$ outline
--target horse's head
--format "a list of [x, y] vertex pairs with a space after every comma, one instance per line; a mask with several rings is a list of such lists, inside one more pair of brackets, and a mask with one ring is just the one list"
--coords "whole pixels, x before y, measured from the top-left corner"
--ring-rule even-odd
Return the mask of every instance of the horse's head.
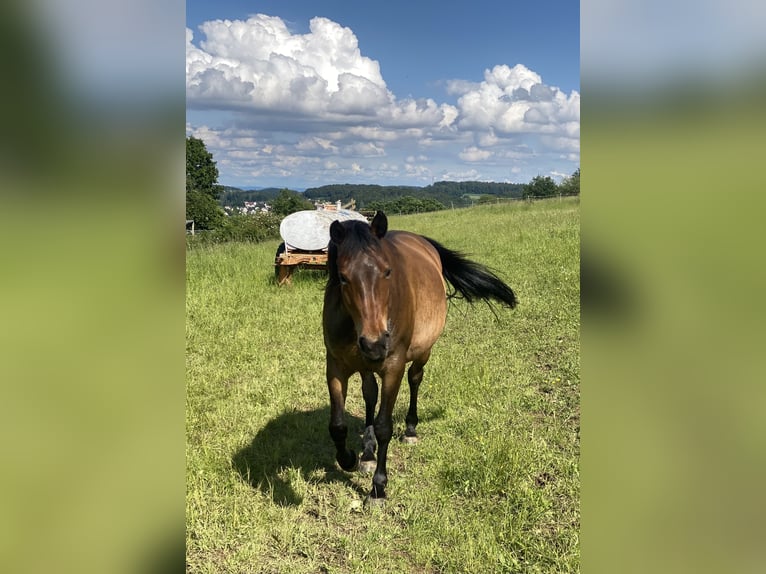
[[388, 255], [381, 242], [387, 231], [387, 217], [381, 212], [377, 212], [370, 226], [358, 221], [333, 222], [330, 228], [329, 265], [331, 283], [337, 283], [341, 291], [343, 304], [354, 322], [358, 347], [363, 356], [374, 363], [386, 358], [390, 349], [389, 300], [392, 270]]

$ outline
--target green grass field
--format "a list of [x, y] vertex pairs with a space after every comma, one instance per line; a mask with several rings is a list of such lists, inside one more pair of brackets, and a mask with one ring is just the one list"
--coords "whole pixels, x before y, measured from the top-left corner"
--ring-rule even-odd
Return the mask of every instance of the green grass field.
[[[389, 218], [389, 229], [405, 229], [427, 235], [492, 267], [516, 292], [520, 303], [516, 310], [496, 309], [496, 315], [484, 304], [451, 303], [446, 329], [434, 348], [420, 391], [420, 444], [411, 447], [393, 439], [389, 452], [389, 499], [384, 507], [368, 509], [361, 504], [371, 485], [371, 476], [341, 472], [334, 463], [334, 447], [328, 434], [329, 404], [325, 383], [321, 317], [324, 277], [321, 272], [297, 272], [291, 286], [279, 288], [273, 282], [273, 260], [278, 242], [221, 245], [187, 251], [187, 392], [186, 417], [187, 505], [187, 572], [354, 572], [579, 572], [579, 345], [580, 341], [579, 276], [579, 199], [556, 199], [529, 203], [520, 202]], [[359, 452], [364, 410], [358, 374], [350, 381], [347, 414], [352, 448]], [[403, 432], [408, 390], [404, 383], [394, 412], [395, 438]]]

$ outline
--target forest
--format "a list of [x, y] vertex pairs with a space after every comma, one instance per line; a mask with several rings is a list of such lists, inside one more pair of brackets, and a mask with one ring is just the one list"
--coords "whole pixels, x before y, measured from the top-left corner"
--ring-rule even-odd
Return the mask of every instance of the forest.
[[222, 186], [222, 190], [219, 199], [221, 206], [228, 206], [230, 207], [243, 206], [245, 202], [269, 202], [276, 198], [282, 188], [267, 188], [255, 190], [244, 190], [236, 187], [226, 186]]
[[[356, 209], [372, 209], [387, 204], [420, 203], [431, 208], [462, 207], [475, 203], [498, 198], [522, 198], [525, 184], [466, 181], [459, 182], [441, 181], [424, 187], [410, 186], [395, 186], [360, 184], [335, 184], [306, 189], [303, 195], [308, 200], [347, 203], [352, 199], [356, 200]], [[218, 200], [222, 206], [243, 206], [244, 202], [271, 201], [281, 192], [279, 188], [268, 188], [257, 190], [244, 190], [234, 187], [224, 186]]]
[[352, 198], [356, 200], [357, 208], [361, 209], [368, 208], [371, 203], [387, 203], [407, 196], [421, 200], [434, 200], [446, 207], [460, 207], [470, 205], [480, 197], [486, 195], [508, 198], [522, 198], [524, 184], [461, 181], [463, 182], [440, 181], [424, 187], [406, 186], [359, 185], [352, 184], [330, 185], [307, 189], [304, 194], [309, 199], [347, 202]]

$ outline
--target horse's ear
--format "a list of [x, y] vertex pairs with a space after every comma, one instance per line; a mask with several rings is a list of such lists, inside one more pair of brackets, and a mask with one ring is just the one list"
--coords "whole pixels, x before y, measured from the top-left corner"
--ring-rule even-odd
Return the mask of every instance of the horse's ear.
[[388, 224], [387, 218], [385, 214], [381, 211], [377, 211], [372, 221], [371, 226], [372, 231], [375, 236], [379, 238], [383, 238], [387, 232]]
[[334, 243], [338, 244], [342, 243], [346, 236], [346, 230], [339, 221], [336, 220], [331, 223], [330, 229], [330, 235], [331, 239]]

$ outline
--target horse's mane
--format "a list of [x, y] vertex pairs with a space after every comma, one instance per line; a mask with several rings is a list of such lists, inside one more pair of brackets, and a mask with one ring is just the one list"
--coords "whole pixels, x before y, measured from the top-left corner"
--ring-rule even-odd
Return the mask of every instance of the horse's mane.
[[339, 251], [347, 252], [367, 251], [379, 246], [380, 241], [371, 231], [370, 225], [362, 221], [352, 220], [350, 221], [340, 222], [345, 231], [345, 236], [340, 246], [331, 240], [328, 246], [328, 268], [329, 274], [328, 285], [334, 285], [339, 284], [340, 280], [338, 272], [337, 262]]

